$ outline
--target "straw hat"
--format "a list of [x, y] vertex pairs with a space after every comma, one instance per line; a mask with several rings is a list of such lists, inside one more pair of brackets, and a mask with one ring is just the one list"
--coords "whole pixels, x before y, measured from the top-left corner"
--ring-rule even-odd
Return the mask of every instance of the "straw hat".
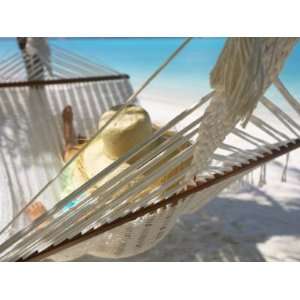
[[[149, 115], [142, 107], [131, 105], [124, 109], [121, 113], [108, 127], [104, 129], [100, 136], [84, 151], [82, 159], [86, 171], [89, 177], [92, 177], [124, 155], [135, 146], [141, 144], [152, 135], [153, 131], [151, 120]], [[118, 105], [102, 115], [99, 122], [99, 128], [103, 127], [107, 121], [115, 115], [119, 108]], [[119, 169], [121, 171], [127, 167], [146, 152], [150, 150], [148, 146], [148, 149], [143, 151], [138, 157], [136, 156], [127, 163], [122, 164]], [[152, 148], [157, 145], [152, 145]]]
[[[103, 131], [98, 138], [89, 145], [79, 156], [76, 162], [75, 169], [73, 173], [72, 185], [76, 188], [94, 176], [124, 155], [131, 149], [137, 145], [141, 144], [153, 134], [155, 127], [152, 123], [149, 115], [142, 107], [134, 105], [130, 105], [123, 110]], [[146, 153], [150, 151], [164, 141], [167, 137], [165, 136], [148, 146], [140, 153], [131, 159], [126, 163], [122, 163], [120, 166], [103, 178], [96, 186], [100, 186], [130, 166], [135, 161]], [[119, 106], [116, 106], [102, 115], [99, 122], [99, 129], [118, 112]], [[151, 185], [151, 187], [162, 184], [177, 173], [183, 166], [175, 168]], [[144, 178], [148, 174], [138, 175], [135, 181]], [[179, 151], [174, 151], [166, 160], [175, 155]], [[155, 168], [159, 167], [161, 162], [154, 167]]]

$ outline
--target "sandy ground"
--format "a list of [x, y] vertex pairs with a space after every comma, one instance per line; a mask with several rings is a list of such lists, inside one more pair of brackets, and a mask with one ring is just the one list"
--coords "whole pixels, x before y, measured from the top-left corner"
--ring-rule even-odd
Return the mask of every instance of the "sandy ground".
[[[138, 256], [120, 260], [103, 259], [94, 252], [77, 257], [76, 248], [65, 251], [59, 260], [88, 261], [296, 261], [300, 260], [300, 167], [290, 166], [288, 173], [288, 180], [285, 184], [280, 181], [282, 166], [281, 161], [274, 161], [268, 165], [267, 170], [269, 175], [267, 184], [261, 188], [245, 182], [243, 187], [238, 192], [230, 193], [225, 193], [214, 199], [203, 209], [193, 214], [183, 216], [178, 220], [176, 225], [169, 235], [154, 248]], [[300, 151], [293, 153], [299, 157]]]

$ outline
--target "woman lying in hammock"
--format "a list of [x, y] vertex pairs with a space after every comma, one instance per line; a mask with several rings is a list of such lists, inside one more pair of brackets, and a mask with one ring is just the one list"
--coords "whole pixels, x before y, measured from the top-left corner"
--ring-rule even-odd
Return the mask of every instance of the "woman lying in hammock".
[[[153, 131], [157, 130], [157, 126], [151, 123], [150, 116], [141, 106], [131, 105], [124, 109], [122, 113], [84, 150], [65, 171], [63, 184], [64, 188], [62, 199], [125, 154], [133, 147], [142, 143], [152, 135]], [[62, 114], [65, 145], [64, 149], [63, 158], [65, 162], [72, 158], [82, 147], [86, 141], [85, 137], [76, 136], [73, 124], [73, 114], [71, 106], [66, 106]], [[173, 132], [167, 132], [164, 136], [160, 138], [155, 142], [147, 147], [137, 155], [130, 159], [127, 163], [123, 163], [112, 172], [101, 180], [96, 186], [99, 187], [119, 173], [123, 171], [142, 156], [156, 147], [175, 133]], [[187, 160], [176, 167], [172, 169], [148, 186], [149, 187], [128, 201], [136, 201], [150, 190], [165, 183], [189, 164], [191, 160]], [[41, 202], [37, 202], [30, 205], [26, 212], [30, 219], [35, 220], [47, 210]], [[116, 106], [102, 115], [99, 122], [99, 129], [118, 111], [120, 106]], [[157, 167], [161, 166], [162, 160], [145, 174], [137, 176], [136, 180], [142, 180]], [[80, 200], [76, 199], [66, 205], [65, 209], [75, 206]], [[177, 149], [163, 160], [168, 160], [178, 153]], [[117, 193], [125, 192], [128, 188], [125, 187]], [[190, 146], [187, 142], [181, 149]], [[94, 190], [90, 188], [90, 193]]]

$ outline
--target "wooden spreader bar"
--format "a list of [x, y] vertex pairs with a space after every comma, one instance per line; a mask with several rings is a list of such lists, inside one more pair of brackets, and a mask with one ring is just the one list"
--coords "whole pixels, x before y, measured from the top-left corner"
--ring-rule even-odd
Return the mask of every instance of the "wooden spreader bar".
[[87, 77], [69, 78], [50, 79], [48, 80], [42, 80], [20, 81], [15, 81], [1, 82], [0, 84], [0, 88], [4, 88], [25, 87], [32, 87], [30, 88], [45, 86], [50, 85], [71, 84], [76, 83], [95, 82], [113, 80], [125, 79], [129, 79], [129, 75], [125, 74], [118, 74], [114, 75], [94, 76]]

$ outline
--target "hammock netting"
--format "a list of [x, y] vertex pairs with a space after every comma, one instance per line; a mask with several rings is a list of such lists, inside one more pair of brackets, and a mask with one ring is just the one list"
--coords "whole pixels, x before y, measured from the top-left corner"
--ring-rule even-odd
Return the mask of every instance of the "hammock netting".
[[[2, 201], [1, 213], [0, 260], [13, 261], [41, 258], [83, 241], [89, 241], [81, 245], [83, 253], [90, 247], [96, 247], [103, 257], [119, 258], [135, 255], [151, 248], [167, 235], [180, 215], [193, 212], [205, 205], [208, 201], [258, 167], [262, 168], [261, 185], [265, 182], [265, 164], [273, 158], [287, 153], [300, 146], [300, 103], [288, 90], [278, 77], [286, 58], [298, 40], [290, 38], [237, 38], [228, 40], [211, 76], [213, 90], [204, 96], [191, 107], [180, 113], [163, 126], [154, 131], [153, 135], [142, 144], [137, 145], [126, 154], [80, 186], [73, 186], [66, 195], [63, 189], [65, 173], [76, 164], [77, 157], [65, 166], [62, 159], [63, 143], [63, 128], [61, 113], [66, 105], [71, 105], [74, 111], [76, 131], [88, 138], [96, 137], [98, 117], [113, 106], [121, 104], [121, 109], [129, 103], [138, 102], [130, 84], [128, 76], [95, 64], [57, 47], [52, 50], [53, 72], [42, 82], [27, 82], [21, 78], [26, 74], [19, 64], [23, 64], [21, 57], [15, 55], [1, 64], [0, 69], [5, 71], [3, 78], [12, 78], [0, 84], [1, 159], [3, 165], [1, 177], [6, 190], [6, 201]], [[29, 222], [22, 209], [38, 194], [38, 199], [47, 207], [47, 212], [33, 222]], [[279, 102], [265, 97], [265, 92], [272, 84], [284, 100]], [[144, 153], [125, 170], [119, 167], [142, 151]], [[145, 149], [163, 137], [164, 141], [145, 153]], [[176, 127], [176, 133], [167, 134]], [[76, 205], [68, 205], [76, 199]], [[236, 57], [231, 61], [233, 53]]]
[[[82, 82], [85, 77], [108, 77], [120, 75], [120, 73], [106, 66], [97, 64], [87, 59], [82, 57], [77, 54], [64, 49], [56, 45], [51, 45], [51, 68], [44, 67], [43, 72], [44, 80], [67, 79], [72, 79], [79, 78]], [[6, 82], [10, 83], [27, 81], [28, 76], [25, 65], [30, 59], [29, 57], [23, 56], [18, 53], [14, 53], [9, 56], [2, 61], [0, 67], [1, 74], [0, 77], [2, 83]], [[33, 66], [32, 68], [33, 78], [40, 71], [39, 66]]]

